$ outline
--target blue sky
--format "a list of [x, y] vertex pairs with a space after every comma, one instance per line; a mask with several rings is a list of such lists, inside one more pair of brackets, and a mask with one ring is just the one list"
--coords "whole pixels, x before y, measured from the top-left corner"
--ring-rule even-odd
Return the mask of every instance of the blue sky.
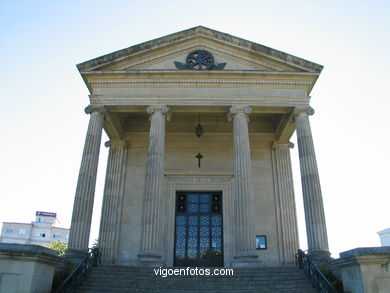
[[[0, 6], [0, 130], [3, 140], [0, 146], [0, 221], [31, 222], [36, 210], [57, 211], [62, 226], [69, 226], [75, 188], [88, 119], [83, 110], [88, 103], [88, 92], [75, 66], [78, 63], [155, 38], [199, 25], [208, 27], [280, 50], [326, 66], [311, 94], [316, 113], [311, 120], [323, 193], [331, 253], [336, 257], [339, 252], [357, 247], [379, 245], [377, 231], [390, 227], [389, 212], [389, 155], [390, 135], [388, 130], [390, 47], [390, 1], [246, 1], [86, 1], [1, 1]], [[102, 146], [96, 194], [92, 238], [97, 238], [98, 218], [100, 210], [107, 150]], [[296, 147], [292, 152], [301, 243], [302, 248], [306, 247], [297, 153]]]

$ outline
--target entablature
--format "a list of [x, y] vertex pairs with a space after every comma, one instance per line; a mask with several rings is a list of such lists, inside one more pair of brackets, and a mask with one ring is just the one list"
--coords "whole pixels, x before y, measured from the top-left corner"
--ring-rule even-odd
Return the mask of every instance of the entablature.
[[[174, 140], [181, 139], [184, 141], [189, 137], [193, 136], [196, 125], [200, 122], [205, 130], [216, 138], [216, 142], [221, 140], [225, 137], [231, 138], [232, 132], [232, 125], [228, 118], [228, 114], [232, 104], [221, 106], [196, 106], [170, 105], [168, 104], [170, 120], [167, 124], [167, 138], [172, 134]], [[252, 110], [248, 126], [250, 135], [258, 135], [267, 141], [288, 141], [292, 135], [295, 129], [295, 125], [291, 116], [294, 107], [278, 107], [254, 106], [250, 105]], [[149, 118], [146, 110], [148, 105], [108, 105], [104, 127], [110, 139], [121, 139], [135, 137], [142, 137], [145, 139], [149, 130]]]
[[96, 94], [100, 92], [109, 93], [110, 89], [122, 89], [143, 88], [147, 89], [154, 88], [159, 88], [172, 89], [173, 92], [178, 88], [210, 88], [214, 87], [219, 88], [236, 88], [241, 90], [266, 88], [270, 89], [288, 89], [295, 90], [300, 89], [308, 96], [318, 77], [318, 73], [298, 72], [271, 72], [249, 71], [221, 71], [223, 70], [209, 71], [173, 70], [148, 70], [150, 71], [112, 72], [86, 72], [82, 74], [91, 94]]

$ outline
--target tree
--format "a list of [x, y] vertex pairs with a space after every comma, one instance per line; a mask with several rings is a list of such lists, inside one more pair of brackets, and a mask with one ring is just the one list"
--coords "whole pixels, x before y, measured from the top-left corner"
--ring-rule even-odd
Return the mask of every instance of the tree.
[[49, 248], [55, 251], [56, 251], [59, 256], [64, 256], [66, 254], [67, 250], [67, 244], [59, 240], [58, 240], [54, 242], [51, 242]]

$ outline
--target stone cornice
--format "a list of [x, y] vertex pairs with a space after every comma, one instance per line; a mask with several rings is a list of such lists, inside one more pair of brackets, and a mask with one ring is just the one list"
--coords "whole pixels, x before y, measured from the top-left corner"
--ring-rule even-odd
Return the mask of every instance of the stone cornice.
[[220, 77], [222, 75], [227, 78], [240, 78], [240, 76], [245, 76], [246, 79], [249, 76], [257, 76], [262, 77], [266, 76], [270, 77], [301, 78], [318, 78], [319, 74], [311, 72], [298, 72], [291, 71], [287, 72], [285, 71], [281, 72], [273, 71], [251, 70], [243, 70], [237, 69], [231, 70], [215, 71], [206, 71], [182, 70], [178, 71], [177, 69], [143, 69], [141, 70], [133, 69], [131, 70], [107, 70], [85, 71], [79, 72], [84, 76], [93, 77], [97, 78], [104, 75], [106, 79], [114, 78], [117, 76], [134, 76], [138, 78], [140, 76], [144, 76], [148, 79], [156, 75], [173, 76], [178, 77], [179, 73], [181, 77], [185, 73], [189, 76], [197, 76], [203, 77], [208, 79], [212, 76], [216, 76]]
[[165, 84], [169, 83], [190, 84], [199, 84], [203, 83], [208, 84], [248, 84], [271, 85], [290, 85], [305, 86], [314, 84], [312, 81], [304, 80], [289, 80], [267, 79], [210, 79], [93, 79], [89, 80], [89, 84], [103, 84], [101, 85], [110, 84]]
[[[151, 94], [149, 95], [137, 95], [136, 97], [120, 96], [110, 96], [96, 95], [91, 99], [95, 104], [119, 107], [124, 106], [129, 106], [146, 107], [152, 104], [160, 104], [158, 103], [168, 104], [171, 106], [200, 106], [198, 105], [207, 106], [221, 106], [226, 107], [231, 106], [232, 100], [236, 100], [237, 105], [239, 103], [245, 105], [249, 104], [254, 107], [287, 107], [291, 108], [297, 105], [307, 105], [309, 97], [305, 96], [245, 96], [238, 97], [236, 96], [218, 97], [214, 96], [211, 97], [191, 94], [191, 95], [186, 96], [182, 94], [171, 94], [168, 96], [160, 96]], [[143, 112], [145, 108], [142, 109], [134, 112]]]
[[291, 66], [300, 67], [312, 72], [316, 72], [320, 73], [323, 68], [323, 66], [317, 64], [301, 58], [252, 42], [224, 33], [201, 26], [192, 28], [169, 35], [130, 47], [93, 59], [77, 65], [78, 71], [82, 71], [105, 66], [144, 52], [160, 48], [197, 37], [205, 37], [239, 48], [246, 50], [252, 53], [261, 55], [272, 59], [279, 62], [285, 63]]
[[344, 258], [340, 258], [333, 261], [331, 262], [338, 267], [345, 267], [359, 265], [376, 265], [381, 266], [384, 268], [389, 265], [390, 254], [378, 255], [372, 254], [374, 255], [365, 255], [351, 256]]
[[8, 261], [12, 260], [30, 262], [37, 262], [52, 265], [56, 265], [63, 261], [63, 258], [58, 256], [54, 251], [44, 247], [33, 245], [20, 244], [16, 244], [0, 243], [0, 260], [4, 260]]

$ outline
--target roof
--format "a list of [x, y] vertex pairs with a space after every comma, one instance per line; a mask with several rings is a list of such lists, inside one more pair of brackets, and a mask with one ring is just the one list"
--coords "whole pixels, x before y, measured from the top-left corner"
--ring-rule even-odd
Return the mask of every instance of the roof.
[[208, 28], [202, 26], [199, 26], [178, 32], [152, 40], [117, 51], [95, 58], [77, 65], [78, 70], [81, 72], [86, 72], [96, 70], [100, 68], [120, 61], [140, 53], [159, 48], [180, 42], [194, 37], [201, 36], [226, 43], [233, 46], [270, 58], [283, 63], [302, 68], [309, 72], [318, 73], [322, 72], [323, 66], [312, 62], [263, 45], [256, 43], [234, 36]]
[[376, 233], [379, 234], [385, 234], [390, 233], [390, 228], [389, 228], [382, 230]]

